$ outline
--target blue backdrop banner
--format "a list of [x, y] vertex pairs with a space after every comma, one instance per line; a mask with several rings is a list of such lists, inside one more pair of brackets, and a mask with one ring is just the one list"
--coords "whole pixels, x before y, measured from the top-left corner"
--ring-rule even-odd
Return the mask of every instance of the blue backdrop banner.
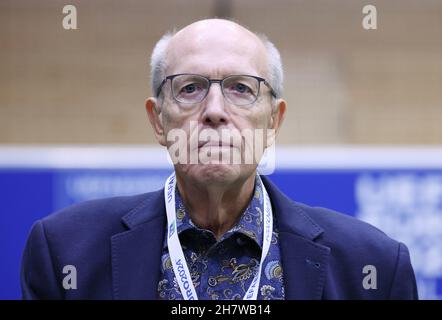
[[[323, 206], [351, 215], [375, 225], [390, 236], [405, 243], [409, 248], [418, 283], [420, 297], [426, 299], [442, 299], [442, 164], [441, 149], [436, 153], [437, 159], [425, 159], [425, 152], [416, 157], [418, 150], [409, 151], [414, 158], [406, 164], [403, 159], [397, 160], [397, 167], [389, 149], [384, 158], [378, 151], [365, 151], [369, 155], [375, 153], [374, 161], [360, 160], [360, 153], [348, 152], [351, 162], [346, 156], [336, 157], [336, 151], [315, 149], [297, 150], [280, 152], [285, 155], [269, 178], [293, 200], [316, 206]], [[17, 156], [17, 151], [9, 149], [0, 153], [3, 157], [0, 161], [0, 196], [1, 204], [0, 242], [1, 248], [0, 299], [20, 299], [19, 275], [21, 255], [31, 226], [36, 220], [62, 208], [81, 201], [118, 195], [128, 195], [147, 192], [162, 188], [167, 177], [172, 170], [170, 165], [158, 165], [158, 157], [152, 161], [143, 159], [132, 161], [138, 151], [123, 149], [129, 161], [120, 160], [101, 165], [94, 160], [89, 163], [80, 159], [76, 162], [74, 153], [70, 158], [71, 164], [66, 166], [66, 160], [47, 160], [47, 150], [41, 150], [37, 156], [38, 148], [31, 148], [32, 155], [23, 160], [24, 154]], [[318, 162], [318, 152], [330, 155]], [[147, 158], [155, 158], [150, 148], [147, 152]], [[337, 151], [342, 153], [343, 148]]]

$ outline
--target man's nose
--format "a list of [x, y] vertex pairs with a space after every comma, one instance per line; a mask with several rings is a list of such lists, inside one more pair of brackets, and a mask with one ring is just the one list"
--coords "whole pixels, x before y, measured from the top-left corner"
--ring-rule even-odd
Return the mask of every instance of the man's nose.
[[212, 83], [208, 92], [207, 96], [204, 101], [204, 106], [202, 118], [204, 124], [211, 126], [218, 126], [227, 123], [228, 115], [225, 108], [225, 100], [219, 83]]

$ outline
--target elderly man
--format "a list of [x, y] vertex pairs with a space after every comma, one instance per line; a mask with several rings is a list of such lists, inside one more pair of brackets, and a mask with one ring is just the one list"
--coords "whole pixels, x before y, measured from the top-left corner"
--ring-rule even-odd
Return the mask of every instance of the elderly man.
[[[237, 145], [212, 133], [263, 130], [262, 143], [268, 147], [273, 143], [273, 136], [280, 128], [287, 105], [281, 97], [283, 75], [279, 53], [270, 41], [233, 22], [220, 19], [209, 19], [196, 22], [173, 34], [166, 34], [155, 46], [152, 56], [152, 81], [154, 96], [146, 100], [146, 110], [159, 143], [171, 150], [175, 142], [176, 132], [184, 133], [180, 161], [175, 161], [175, 172], [166, 181], [164, 190], [146, 194], [93, 201], [73, 206], [37, 222], [33, 227], [23, 256], [22, 287], [24, 298], [72, 299], [253, 299], [417, 299], [415, 279], [406, 246], [391, 239], [374, 227], [347, 216], [322, 208], [314, 208], [293, 202], [284, 195], [266, 178], [257, 174], [257, 164], [262, 154], [258, 152], [255, 161], [245, 161], [247, 154], [257, 144], [242, 136]], [[76, 268], [75, 289], [66, 280], [66, 266]], [[209, 131], [213, 134], [202, 137], [195, 132]], [[232, 161], [231, 155], [236, 153], [240, 161]], [[196, 161], [191, 161], [192, 155], [196, 155]]]

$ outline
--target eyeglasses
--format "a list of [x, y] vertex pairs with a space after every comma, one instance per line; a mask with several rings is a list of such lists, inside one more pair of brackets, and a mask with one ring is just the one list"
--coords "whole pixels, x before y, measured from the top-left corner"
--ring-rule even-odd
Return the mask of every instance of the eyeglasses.
[[270, 85], [264, 78], [248, 75], [231, 75], [221, 79], [210, 79], [204, 76], [185, 73], [187, 74], [178, 74], [167, 76], [160, 85], [155, 95], [158, 96], [166, 82], [170, 79], [171, 83], [171, 92], [174, 99], [178, 102], [184, 104], [194, 104], [202, 102], [208, 94], [210, 87], [212, 83], [219, 83], [224, 97], [229, 102], [238, 106], [244, 106], [252, 104], [258, 99], [260, 91], [260, 83], [263, 82], [270, 90], [271, 95], [276, 98], [276, 93]]

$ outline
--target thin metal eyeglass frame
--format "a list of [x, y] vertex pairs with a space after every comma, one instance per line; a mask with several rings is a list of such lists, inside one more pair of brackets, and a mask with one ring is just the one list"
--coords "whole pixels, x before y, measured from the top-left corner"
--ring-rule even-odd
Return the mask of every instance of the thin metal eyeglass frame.
[[[248, 105], [252, 104], [257, 101], [260, 93], [260, 85], [262, 81], [270, 90], [271, 95], [275, 98], [277, 97], [276, 93], [267, 80], [261, 77], [251, 75], [247, 75], [239, 74], [230, 75], [222, 79], [210, 79], [204, 76], [197, 74], [185, 73], [181, 73], [177, 74], [166, 76], [161, 83], [156, 92], [156, 96], [158, 97], [162, 89], [166, 82], [170, 79], [172, 84], [173, 79], [178, 76], [185, 75], [202, 77], [202, 78], [206, 79], [209, 84], [206, 93], [199, 102], [194, 103], [199, 103], [203, 101], [207, 96], [211, 87], [212, 83], [219, 83], [221, 87], [221, 91], [225, 99], [230, 100], [225, 96], [223, 88], [223, 82], [227, 79], [231, 77], [243, 76], [255, 78], [258, 82], [258, 91], [256, 95], [256, 99], [254, 101], [247, 104], [241, 105], [242, 106]], [[180, 103], [186, 103], [181, 101], [177, 100], [173, 92], [172, 85], [171, 86], [171, 94], [174, 100]]]

